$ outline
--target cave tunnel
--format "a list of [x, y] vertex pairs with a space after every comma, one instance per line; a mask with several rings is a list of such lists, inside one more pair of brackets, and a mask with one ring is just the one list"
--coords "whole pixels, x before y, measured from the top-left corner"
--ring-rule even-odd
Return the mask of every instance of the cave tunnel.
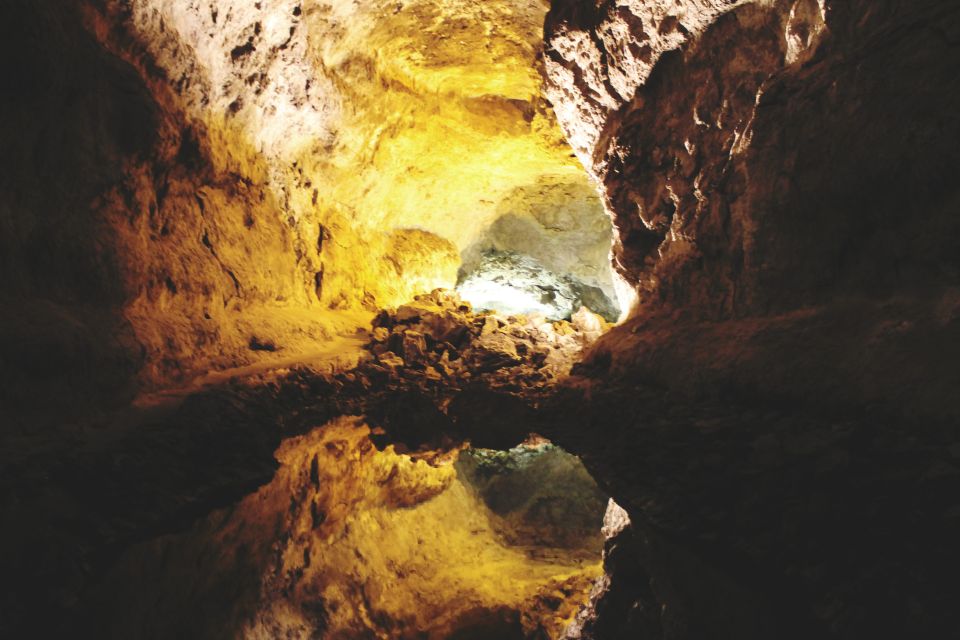
[[618, 640], [945, 638], [960, 636], [960, 256], [960, 47], [960, 4], [938, 0], [483, 0], [8, 0], [0, 5], [0, 515], [0, 638], [406, 638]]

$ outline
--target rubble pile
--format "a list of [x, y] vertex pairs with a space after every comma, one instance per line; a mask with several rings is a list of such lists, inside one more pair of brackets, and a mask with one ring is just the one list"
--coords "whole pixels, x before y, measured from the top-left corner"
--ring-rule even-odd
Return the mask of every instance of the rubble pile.
[[501, 316], [493, 312], [476, 312], [454, 292], [437, 289], [397, 308], [383, 311], [373, 321], [368, 344], [357, 366], [347, 371], [322, 373], [305, 366], [286, 371], [276, 384], [304, 404], [289, 423], [321, 423], [337, 415], [364, 415], [374, 429], [375, 441], [391, 442], [406, 452], [447, 451], [468, 440], [479, 446], [507, 449], [532, 430], [529, 411], [540, 404], [558, 381], [569, 375], [584, 349], [602, 335], [610, 326], [604, 319], [583, 307], [568, 321], [549, 321], [538, 315]]
[[549, 321], [539, 314], [502, 316], [492, 312], [476, 312], [454, 292], [437, 289], [429, 294], [416, 296], [413, 302], [380, 313], [374, 321], [371, 342], [367, 346], [374, 359], [360, 367], [382, 374], [439, 382], [455, 387], [472, 379], [481, 378], [492, 387], [510, 391], [527, 391], [542, 387], [566, 376], [584, 348], [598, 338], [611, 325], [583, 306], [573, 315], [571, 321]]

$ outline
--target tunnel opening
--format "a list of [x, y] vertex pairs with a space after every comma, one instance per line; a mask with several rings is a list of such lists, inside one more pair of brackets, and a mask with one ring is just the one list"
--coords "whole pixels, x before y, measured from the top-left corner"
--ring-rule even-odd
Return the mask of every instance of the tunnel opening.
[[524, 314], [538, 314], [550, 320], [570, 319], [582, 306], [611, 322], [616, 322], [621, 311], [600, 288], [586, 284], [572, 276], [551, 271], [529, 256], [506, 251], [491, 250], [483, 253], [475, 266], [469, 272], [462, 268], [456, 291], [477, 308], [509, 315]]
[[506, 314], [539, 313], [552, 320], [567, 319], [583, 305], [611, 322], [616, 322], [621, 313], [610, 258], [613, 229], [593, 186], [588, 181], [547, 175], [539, 178], [534, 184], [518, 187], [502, 198], [497, 208], [497, 217], [461, 255], [456, 291], [477, 308], [502, 312]]

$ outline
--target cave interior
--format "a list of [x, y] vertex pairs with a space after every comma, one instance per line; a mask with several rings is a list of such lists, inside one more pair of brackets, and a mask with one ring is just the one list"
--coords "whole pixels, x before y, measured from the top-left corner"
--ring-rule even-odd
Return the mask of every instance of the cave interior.
[[0, 637], [7, 638], [781, 640], [960, 637], [960, 127], [960, 2], [929, 0], [6, 0], [0, 7], [0, 548]]

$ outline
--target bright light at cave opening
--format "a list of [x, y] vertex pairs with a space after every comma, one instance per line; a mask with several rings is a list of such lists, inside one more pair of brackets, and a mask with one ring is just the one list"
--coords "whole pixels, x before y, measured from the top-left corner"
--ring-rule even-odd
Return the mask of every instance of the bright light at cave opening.
[[476, 308], [486, 310], [494, 310], [508, 314], [533, 314], [538, 313], [548, 317], [556, 316], [557, 310], [555, 306], [542, 303], [532, 292], [515, 287], [509, 284], [488, 280], [472, 279], [459, 286], [458, 291], [462, 298], [468, 301]]
[[468, 300], [476, 309], [497, 311], [506, 314], [539, 314], [550, 320], [569, 319], [583, 306], [611, 321], [616, 321], [620, 309], [601, 289], [583, 282], [569, 274], [554, 272], [529, 255], [495, 249], [484, 252], [479, 259], [470, 262], [467, 268], [461, 270], [457, 291], [463, 299]]

